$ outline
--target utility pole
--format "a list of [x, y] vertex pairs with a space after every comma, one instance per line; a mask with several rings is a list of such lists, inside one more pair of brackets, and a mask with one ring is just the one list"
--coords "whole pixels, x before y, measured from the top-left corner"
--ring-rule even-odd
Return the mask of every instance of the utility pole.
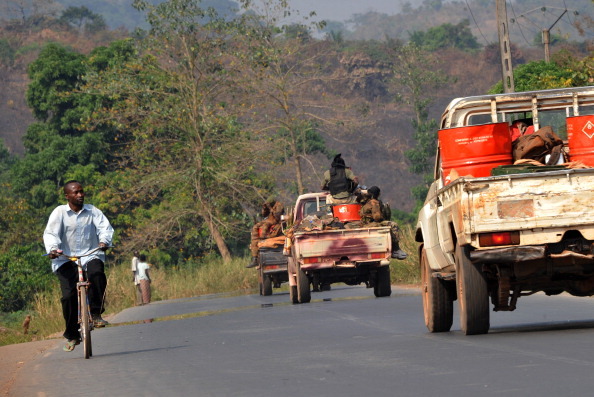
[[[543, 7], [538, 7], [519, 15], [519, 18], [525, 18], [526, 20], [534, 25], [538, 26], [541, 31], [542, 35], [542, 41], [544, 48], [545, 62], [550, 62], [550, 31], [565, 14], [569, 11], [567, 8], [562, 9], [564, 8], [545, 6], [541, 6]], [[528, 18], [527, 15], [533, 12], [540, 11], [544, 13], [550, 9], [563, 10], [561, 14], [555, 21], [548, 29], [542, 28]], [[579, 12], [576, 10], [572, 10], [574, 15], [579, 15]], [[512, 23], [515, 22], [512, 18]]]
[[544, 47], [545, 58], [545, 62], [550, 62], [550, 51], [549, 47], [550, 41], [550, 31], [561, 18], [567, 13], [567, 9], [564, 10], [564, 11], [557, 19], [549, 28], [550, 29], [543, 29], [542, 32], [542, 40]]
[[515, 90], [512, 64], [511, 53], [506, 5], [506, 0], [496, 0], [496, 8], [498, 32], [499, 37], [502, 72], [502, 80], [504, 93], [514, 92]]

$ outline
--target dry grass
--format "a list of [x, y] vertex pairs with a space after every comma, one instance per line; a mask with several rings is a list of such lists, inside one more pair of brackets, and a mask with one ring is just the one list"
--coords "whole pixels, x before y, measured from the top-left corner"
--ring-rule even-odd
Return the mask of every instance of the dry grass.
[[408, 253], [408, 258], [402, 261], [396, 260], [392, 260], [391, 265], [391, 276], [392, 284], [400, 284], [415, 285], [420, 284], [420, 274], [418, 249], [419, 243], [415, 242], [414, 237], [414, 231], [413, 227], [409, 225], [401, 226], [400, 235], [401, 240], [400, 245], [401, 249]]
[[[258, 288], [257, 273], [254, 269], [248, 269], [244, 266], [250, 261], [248, 257], [235, 259], [228, 263], [216, 258], [200, 264], [190, 263], [182, 267], [161, 265], [151, 270], [152, 286], [152, 300], [155, 301], [190, 297], [207, 294], [236, 291], [245, 291], [245, 293], [256, 293]], [[56, 282], [56, 289], [36, 296], [30, 311], [21, 313], [7, 324], [0, 328], [0, 345], [25, 342], [53, 337], [60, 337], [63, 330], [59, 288]], [[107, 271], [108, 283], [105, 317], [117, 313], [124, 309], [135, 305], [136, 294], [128, 262], [110, 266]], [[420, 280], [418, 264], [418, 244], [414, 240], [414, 230], [409, 225], [401, 229], [401, 248], [410, 255], [403, 261], [393, 260], [391, 264], [391, 278], [393, 284], [418, 284]], [[20, 329], [21, 320], [27, 313], [32, 315], [30, 333], [24, 336]]]

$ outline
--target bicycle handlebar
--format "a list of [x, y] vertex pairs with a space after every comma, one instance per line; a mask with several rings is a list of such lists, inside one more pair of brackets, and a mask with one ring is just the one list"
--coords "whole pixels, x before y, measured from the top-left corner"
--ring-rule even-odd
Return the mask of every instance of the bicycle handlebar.
[[[97, 247], [95, 248], [83, 255], [67, 255], [63, 253], [61, 253], [58, 257], [64, 256], [72, 260], [77, 260], [83, 257], [89, 256], [100, 250], [105, 249], [113, 248], [113, 246], [107, 246], [105, 247]], [[49, 256], [50, 254], [51, 253], [47, 253], [42, 255], [43, 256]]]

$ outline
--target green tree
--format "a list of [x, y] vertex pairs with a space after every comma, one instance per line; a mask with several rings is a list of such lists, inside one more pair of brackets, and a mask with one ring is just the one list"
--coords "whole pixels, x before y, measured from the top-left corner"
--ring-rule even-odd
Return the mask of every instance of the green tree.
[[3, 140], [0, 138], [0, 181], [2, 181], [6, 174], [13, 164], [15, 160], [15, 158], [8, 150], [4, 144]]
[[316, 170], [311, 160], [314, 155], [321, 154], [330, 157], [323, 135], [347, 140], [349, 131], [354, 129], [360, 112], [354, 113], [341, 97], [329, 88], [333, 84], [345, 83], [345, 79], [340, 79], [333, 75], [331, 65], [337, 56], [337, 42], [311, 40], [309, 33], [311, 29], [319, 29], [324, 24], [312, 22], [308, 25], [306, 18], [301, 25], [294, 24], [278, 28], [283, 16], [290, 12], [287, 2], [265, 1], [264, 5], [269, 8], [259, 15], [254, 15], [250, 25], [255, 27], [253, 39], [250, 43], [250, 70], [246, 82], [255, 93], [252, 99], [254, 108], [249, 114], [250, 125], [262, 132], [275, 145], [267, 145], [271, 153], [267, 157], [280, 160], [276, 164], [292, 164], [291, 178], [285, 184], [291, 186], [294, 193], [305, 194], [307, 185], [320, 185], [321, 176], [316, 178]]
[[16, 51], [11, 47], [9, 40], [2, 38], [4, 39], [0, 39], [0, 66], [7, 66], [9, 67], [13, 65]]
[[[324, 128], [325, 120], [317, 116], [313, 106], [314, 102], [309, 94], [313, 92], [315, 85], [324, 79], [323, 70], [324, 59], [323, 51], [294, 34], [274, 34], [274, 24], [260, 23], [258, 39], [254, 41], [251, 52], [256, 55], [252, 59], [249, 83], [256, 94], [254, 98], [257, 104], [251, 114], [250, 118], [254, 126], [273, 141], [275, 145], [265, 145], [272, 152], [268, 156], [277, 160], [277, 164], [293, 162], [293, 182], [296, 186], [296, 193], [301, 194], [305, 193], [304, 167], [308, 160], [308, 156], [318, 153], [329, 155], [323, 139], [320, 134], [320, 129]], [[297, 31], [305, 31], [304, 26]]]
[[77, 7], [71, 6], [64, 10], [58, 20], [76, 28], [81, 32], [84, 31], [94, 33], [103, 30], [107, 28], [104, 18], [100, 15], [93, 12], [84, 6]]
[[[570, 68], [561, 66], [554, 62], [534, 61], [518, 66], [513, 70], [515, 87], [517, 92], [529, 91], [556, 88], [579, 86], [582, 81], [574, 79], [574, 72]], [[503, 93], [503, 88], [501, 80], [489, 90], [489, 94]]]
[[0, 254], [0, 311], [5, 312], [23, 310], [32, 300], [35, 293], [46, 290], [54, 283], [55, 279], [51, 271], [51, 267], [47, 258], [42, 256], [43, 251], [40, 249], [38, 244], [19, 244], [11, 246], [6, 252]]
[[245, 153], [253, 153], [253, 137], [239, 121], [247, 96], [244, 86], [237, 84], [244, 63], [241, 57], [242, 44], [247, 33], [237, 21], [220, 18], [213, 10], [205, 10], [194, 0], [171, 0], [154, 6], [144, 1], [135, 1], [135, 7], [146, 12], [150, 28], [142, 42], [139, 57], [88, 78], [87, 93], [110, 98], [112, 105], [97, 112], [92, 118], [98, 122], [110, 122], [120, 131], [126, 131], [130, 136], [122, 140], [117, 153], [121, 160], [119, 171], [112, 176], [111, 187], [104, 192], [105, 200], [130, 208], [129, 229], [123, 231], [129, 235], [129, 245], [143, 243], [150, 246], [181, 250], [187, 255], [200, 255], [201, 251], [192, 245], [208, 251], [212, 242], [226, 262], [232, 258], [228, 241], [236, 241], [247, 235], [248, 220], [245, 208], [258, 201], [258, 193], [269, 188], [266, 181], [259, 178], [255, 171], [255, 157]]
[[53, 21], [53, 17], [59, 5], [53, 0], [6, 0], [0, 3], [0, 10], [4, 19], [5, 18], [17, 22], [21, 28], [39, 28]]
[[591, 85], [594, 81], [594, 52], [582, 58], [577, 58], [568, 51], [566, 49], [553, 54], [553, 62], [563, 69], [570, 71], [571, 75], [570, 80], [565, 80], [565, 83], [574, 86], [586, 86]]
[[424, 180], [422, 184], [412, 189], [412, 193], [417, 203], [413, 212], [417, 212], [422, 205], [428, 191], [429, 183], [432, 179], [431, 172], [433, 168], [432, 159], [436, 152], [438, 122], [428, 117], [428, 108], [433, 100], [436, 89], [448, 83], [449, 79], [439, 71], [439, 62], [434, 56], [413, 43], [395, 47], [394, 77], [393, 81], [396, 101], [405, 103], [412, 108], [415, 116], [411, 122], [414, 129], [413, 137], [416, 142], [415, 146], [405, 153], [411, 164], [410, 168], [413, 173], [422, 175]]
[[[37, 121], [30, 125], [24, 138], [26, 156], [13, 167], [13, 182], [16, 192], [29, 195], [35, 207], [45, 208], [57, 204], [60, 187], [66, 179], [77, 178], [87, 186], [92, 185], [101, 174], [105, 173], [111, 161], [108, 148], [116, 134], [112, 127], [95, 128], [91, 130], [85, 122], [97, 107], [102, 107], [104, 98], [80, 92], [84, 76], [91, 71], [105, 67], [99, 61], [88, 63], [85, 56], [58, 44], [52, 43], [43, 48], [38, 57], [29, 67], [29, 76], [31, 80], [26, 95], [27, 101]], [[119, 42], [115, 42], [111, 48], [109, 57], [113, 60], [124, 59], [132, 54]], [[90, 57], [95, 60], [106, 57], [105, 50], [100, 49], [91, 53]]]
[[30, 84], [26, 94], [27, 101], [37, 121], [28, 127], [24, 140], [26, 155], [14, 168], [14, 185], [18, 192], [30, 194], [34, 204], [41, 208], [57, 202], [57, 189], [63, 181], [64, 173], [80, 158], [92, 153], [95, 149], [94, 144], [101, 146], [100, 142], [86, 142], [76, 126], [82, 115], [76, 103], [76, 98], [69, 93], [76, 88], [80, 77], [84, 72], [84, 56], [57, 44], [49, 44], [41, 52], [37, 60], [30, 64], [29, 69]]
[[480, 44], [472, 33], [469, 27], [471, 23], [466, 19], [455, 25], [447, 23], [435, 27], [429, 28], [426, 32], [420, 31], [416, 31], [410, 34], [410, 41], [416, 45], [429, 51], [433, 51], [445, 48], [456, 48], [467, 51], [480, 48]]
[[0, 209], [0, 253], [4, 252], [14, 245], [22, 245], [28, 242], [38, 240], [41, 231], [37, 215], [41, 212], [36, 208], [31, 207], [30, 200], [22, 196], [15, 193], [11, 181], [11, 173], [13, 168], [19, 159], [10, 153], [6, 148], [0, 139]]

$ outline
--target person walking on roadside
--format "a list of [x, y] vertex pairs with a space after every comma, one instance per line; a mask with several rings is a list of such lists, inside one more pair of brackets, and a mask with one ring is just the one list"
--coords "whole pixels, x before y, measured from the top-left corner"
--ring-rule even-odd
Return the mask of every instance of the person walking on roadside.
[[147, 262], [147, 258], [144, 254], [140, 254], [138, 263], [137, 264], [137, 276], [141, 293], [141, 305], [149, 304], [151, 300], [151, 281], [149, 271], [151, 264]]
[[89, 295], [90, 309], [95, 327], [103, 327], [109, 324], [101, 316], [104, 310], [103, 300], [107, 284], [107, 280], [104, 269], [105, 251], [111, 246], [114, 231], [107, 217], [97, 208], [89, 204], [84, 204], [85, 194], [83, 187], [78, 181], [70, 180], [64, 185], [63, 190], [68, 204], [57, 206], [52, 212], [48, 220], [43, 236], [46, 251], [52, 260], [52, 271], [57, 275], [60, 285], [62, 310], [66, 328], [63, 335], [67, 340], [64, 351], [72, 351], [81, 340], [78, 323], [78, 303], [77, 292], [78, 272], [77, 265], [67, 257], [73, 255], [83, 255], [99, 246], [101, 250], [81, 259], [82, 265], [86, 267], [88, 280], [90, 282]]
[[133, 276], [133, 281], [136, 294], [136, 305], [141, 305], [142, 303], [142, 294], [138, 277], [138, 267], [137, 267], [139, 260], [139, 255], [140, 257], [139, 251], [134, 251], [133, 256], [131, 263], [131, 269]]

